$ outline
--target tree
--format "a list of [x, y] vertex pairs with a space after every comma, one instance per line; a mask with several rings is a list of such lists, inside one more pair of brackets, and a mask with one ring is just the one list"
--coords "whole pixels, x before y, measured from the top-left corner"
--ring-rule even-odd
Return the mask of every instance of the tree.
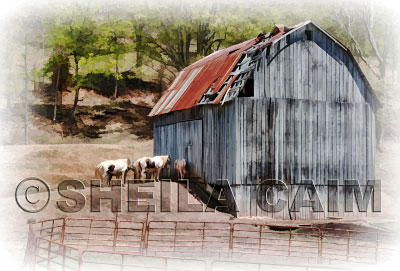
[[100, 33], [98, 42], [98, 46], [100, 49], [100, 54], [105, 55], [112, 55], [115, 68], [114, 76], [115, 80], [115, 85], [114, 90], [113, 99], [116, 99], [118, 95], [118, 81], [122, 78], [120, 74], [119, 67], [119, 61], [123, 58], [126, 53], [132, 51], [133, 47], [131, 43], [128, 38], [131, 34], [128, 29], [131, 29], [131, 25], [127, 22], [119, 20], [113, 20], [105, 23], [100, 26]]
[[[225, 33], [221, 33], [221, 29], [213, 28], [210, 22], [210, 17], [197, 14], [188, 9], [183, 8], [179, 9], [173, 8], [158, 10], [157, 17], [152, 16], [143, 24], [147, 26], [143, 30], [143, 38], [147, 46], [145, 49], [145, 54], [152, 59], [164, 64], [165, 67], [172, 66], [177, 70], [181, 70], [195, 61], [219, 49], [223, 40], [226, 38]], [[182, 16], [178, 20], [177, 16]]]
[[[392, 35], [392, 28], [388, 23], [392, 20], [388, 20], [387, 26], [385, 29], [385, 38], [378, 43], [376, 35], [374, 32], [374, 9], [371, 1], [364, 1], [362, 4], [351, 9], [348, 5], [344, 5], [337, 9], [335, 16], [337, 22], [350, 38], [354, 45], [355, 52], [368, 67], [373, 74], [377, 77], [379, 81], [385, 82], [385, 80], [387, 65], [388, 53]], [[356, 28], [361, 26], [363, 27], [362, 31], [366, 34], [358, 37], [355, 34], [356, 31], [360, 34], [360, 30], [356, 30]], [[363, 46], [360, 40], [368, 40], [369, 46]], [[378, 60], [376, 65], [372, 59], [367, 59], [369, 54], [373, 54], [374, 60]]]
[[[385, 92], [387, 87], [386, 84], [386, 78], [388, 66], [388, 60], [389, 48], [394, 44], [393, 33], [393, 27], [389, 24], [393, 21], [391, 19], [385, 20], [386, 24], [384, 28], [384, 35], [377, 36], [376, 26], [374, 18], [376, 9], [372, 5], [372, 1], [363, 1], [358, 5], [354, 5], [351, 7], [347, 5], [342, 5], [335, 14], [336, 21], [350, 38], [354, 45], [355, 53], [365, 64], [369, 69], [371, 73], [375, 75], [378, 81], [379, 88], [378, 90]], [[380, 151], [384, 151], [382, 145], [385, 128], [388, 124], [388, 118], [382, 115], [385, 113], [382, 111], [378, 113], [376, 134], [377, 138], [377, 147]], [[367, 41], [367, 43], [363, 43], [362, 41]]]
[[145, 45], [143, 41], [143, 36], [144, 34], [143, 29], [144, 31], [144, 27], [143, 23], [137, 23], [139, 24], [134, 24], [134, 29], [136, 48], [136, 68], [141, 68], [143, 64], [143, 56]]
[[[57, 117], [57, 105], [62, 103], [62, 95], [63, 89], [66, 85], [70, 77], [69, 70], [70, 65], [69, 64], [69, 60], [65, 50], [62, 45], [56, 44], [52, 50], [52, 53], [42, 70], [42, 73], [47, 75], [51, 77], [51, 80], [54, 87], [54, 101], [53, 120], [55, 124]], [[58, 100], [59, 95], [61, 98], [59, 102], [59, 98]]]
[[64, 57], [68, 58], [71, 61], [74, 72], [71, 78], [72, 84], [75, 90], [74, 102], [70, 114], [70, 119], [74, 120], [79, 96], [79, 92], [82, 82], [83, 76], [80, 70], [80, 65], [99, 50], [95, 46], [98, 36], [96, 32], [96, 25], [91, 15], [79, 9], [64, 17], [56, 18], [48, 23], [48, 47], [53, 48], [53, 55], [55, 62], [62, 61]]
[[41, 34], [42, 26], [41, 22], [33, 12], [18, 18], [15, 23], [17, 27], [14, 36], [19, 46], [20, 54], [23, 62], [19, 66], [23, 68], [24, 88], [23, 86], [24, 92], [23, 96], [24, 102], [24, 143], [28, 145], [28, 116], [29, 94], [29, 89], [30, 73], [32, 72], [34, 64], [33, 63], [34, 53], [30, 54], [31, 48], [40, 47], [40, 42], [38, 42], [40, 34]]
[[70, 115], [71, 119], [74, 119], [79, 96], [80, 85], [82, 78], [79, 68], [79, 62], [84, 59], [90, 57], [94, 50], [93, 45], [97, 38], [94, 33], [94, 23], [88, 19], [85, 18], [81, 21], [75, 22], [70, 24], [67, 28], [65, 32], [67, 39], [67, 46], [72, 56], [75, 67], [75, 73], [73, 77], [75, 92], [74, 103]]

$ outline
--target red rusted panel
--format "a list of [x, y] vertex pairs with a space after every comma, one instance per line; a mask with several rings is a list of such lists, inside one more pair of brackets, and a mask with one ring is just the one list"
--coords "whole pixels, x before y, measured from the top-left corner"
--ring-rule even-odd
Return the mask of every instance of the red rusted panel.
[[[216, 52], [198, 61], [182, 70], [174, 81], [158, 102], [148, 116], [155, 116], [173, 111], [187, 109], [197, 105], [206, 91], [212, 86], [212, 94], [218, 93], [217, 97], [212, 102], [217, 105], [223, 98], [233, 81], [232, 79], [222, 90], [221, 88], [238, 62], [244, 51], [259, 43], [258, 50], [261, 50], [280, 38], [287, 33], [293, 30], [303, 26], [311, 22], [310, 20], [290, 27], [286, 27], [282, 25], [275, 25], [270, 34], [264, 35], [260, 34], [258, 37]], [[267, 37], [267, 42], [261, 42]], [[325, 34], [330, 35], [321, 29]]]
[[[212, 83], [213, 85], [213, 93], [217, 92], [225, 81], [237, 63], [241, 56], [243, 51], [246, 50], [256, 43], [256, 39], [252, 39], [216, 52], [204, 58], [185, 68], [175, 80], [157, 103], [149, 115], [152, 116], [163, 114], [168, 112], [190, 108], [196, 105]], [[217, 97], [214, 103], [218, 103], [222, 98], [228, 88], [226, 87]], [[189, 85], [185, 87], [185, 83], [187, 84], [190, 79]], [[197, 73], [192, 79], [193, 73]]]

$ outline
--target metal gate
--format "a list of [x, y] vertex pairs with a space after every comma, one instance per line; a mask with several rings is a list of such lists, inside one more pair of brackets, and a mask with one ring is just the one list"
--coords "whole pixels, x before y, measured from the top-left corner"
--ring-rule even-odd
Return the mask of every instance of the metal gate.
[[99, 266], [107, 266], [107, 270], [127, 270], [138, 266], [145, 270], [213, 270], [212, 262], [221, 261], [235, 262], [241, 258], [261, 266], [284, 264], [294, 259], [292, 266], [302, 266], [311, 271], [311, 265], [336, 267], [341, 264], [347, 267], [349, 263], [364, 264], [373, 264], [384, 263], [399, 253], [394, 242], [396, 235], [379, 232], [299, 226], [285, 226], [266, 224], [223, 222], [161, 221], [141, 222], [122, 220], [58, 218], [30, 224], [28, 242], [25, 257], [25, 270], [99, 270]]

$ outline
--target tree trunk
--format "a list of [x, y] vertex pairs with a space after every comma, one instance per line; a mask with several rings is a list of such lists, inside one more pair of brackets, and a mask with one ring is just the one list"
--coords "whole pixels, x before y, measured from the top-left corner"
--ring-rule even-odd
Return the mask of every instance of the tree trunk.
[[25, 101], [24, 120], [24, 143], [25, 145], [28, 144], [28, 101], [28, 76], [27, 57], [27, 48], [28, 46], [26, 41], [25, 43], [24, 61], [25, 77]]
[[116, 67], [115, 67], [116, 69], [115, 84], [114, 92], [113, 97], [113, 99], [116, 99], [118, 94], [118, 79], [119, 75], [118, 62], [118, 54], [116, 57]]
[[70, 118], [72, 121], [75, 117], [76, 110], [79, 96], [79, 87], [75, 87], [75, 95], [74, 102], [71, 112]]
[[[35, 73], [33, 77], [33, 92], [35, 93], [37, 92], [39, 88], [37, 82], [38, 77], [37, 79], [36, 69], [36, 65], [35, 63], [33, 68], [35, 72]], [[40, 74], [39, 76], [39, 81], [40, 79]]]
[[191, 33], [187, 33], [186, 36], [185, 53], [185, 65], [189, 65], [190, 61], [190, 46], [191, 40], [192, 38]]
[[62, 103], [63, 101], [63, 86], [62, 84], [59, 90], [60, 94], [58, 95], [60, 95], [60, 99], [59, 104], [60, 102], [60, 107], [64, 104]]
[[159, 83], [161, 87], [160, 88], [159, 96], [158, 98], [160, 99], [162, 95], [163, 90], [164, 90], [163, 82], [165, 69], [166, 69], [164, 65], [160, 65], [160, 69], [158, 71], [158, 77]]
[[[77, 84], [75, 87], [75, 94], [74, 103], [71, 112], [70, 118], [72, 121], [75, 117], [76, 110], [79, 96], [79, 87]], [[79, 68], [77, 59], [75, 59], [75, 74], [76, 78], [78, 76], [78, 72]]]
[[[59, 102], [60, 108], [63, 104], [63, 90], [65, 86], [66, 88], [65, 80], [62, 81], [58, 83], [60, 84], [59, 89], [60, 94], [59, 92], [60, 98]], [[62, 64], [61, 67], [60, 71], [63, 69], [63, 65], [65, 64]], [[60, 72], [60, 76], [61, 76], [61, 72]]]
[[136, 68], [140, 68], [142, 66], [143, 62], [143, 41], [142, 32], [144, 27], [141, 23], [136, 29]]
[[55, 97], [54, 106], [53, 119], [53, 123], [57, 122], [56, 121], [57, 111], [58, 95], [58, 89], [60, 73], [61, 69], [61, 65], [59, 64], [57, 75], [55, 87]]
[[[42, 34], [41, 32], [42, 36], [42, 56], [46, 55], [45, 54], [45, 43], [46, 45], [45, 38], [45, 31], [43, 30]], [[42, 80], [42, 86], [44, 83], [44, 74], [41, 76]], [[44, 64], [44, 62], [42, 62], [42, 67]], [[39, 82], [40, 80], [40, 74], [39, 76]]]

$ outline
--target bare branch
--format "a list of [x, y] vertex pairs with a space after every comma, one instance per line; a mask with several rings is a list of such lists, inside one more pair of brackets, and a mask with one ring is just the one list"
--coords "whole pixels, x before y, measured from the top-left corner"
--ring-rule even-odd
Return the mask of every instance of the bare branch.
[[[370, 64], [365, 57], [360, 45], [358, 41], [355, 37], [352, 31], [352, 22], [351, 17], [346, 9], [342, 7], [340, 10], [340, 13], [343, 18], [340, 18], [338, 13], [334, 13], [337, 21], [340, 26], [348, 35], [351, 39], [355, 46], [355, 48], [361, 59], [373, 73], [377, 78], [381, 78], [381, 75], [377, 72], [375, 70]], [[363, 16], [360, 14], [361, 17], [365, 17]]]

